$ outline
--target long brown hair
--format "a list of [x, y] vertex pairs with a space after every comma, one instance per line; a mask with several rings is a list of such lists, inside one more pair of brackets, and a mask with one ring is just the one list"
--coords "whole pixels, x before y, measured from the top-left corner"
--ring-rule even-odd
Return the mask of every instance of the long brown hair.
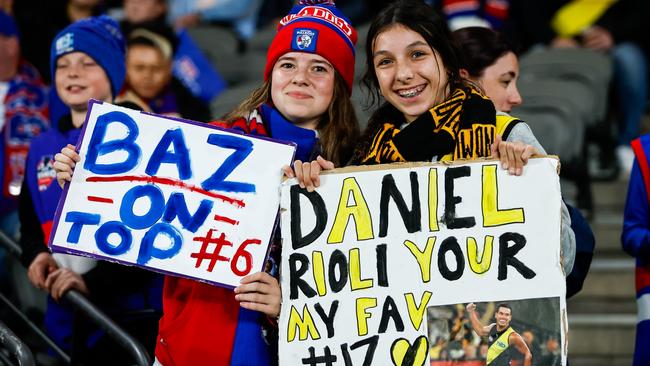
[[[338, 167], [346, 164], [351, 157], [360, 132], [354, 108], [351, 102], [345, 82], [339, 73], [335, 71], [333, 97], [326, 112], [322, 116], [317, 126], [322, 156], [326, 159], [332, 161]], [[272, 104], [271, 91], [271, 77], [269, 77], [261, 87], [256, 89], [231, 112], [224, 117], [228, 123], [238, 119], [247, 117], [249, 113], [264, 103]]]
[[382, 10], [371, 23], [366, 40], [366, 69], [362, 79], [363, 84], [368, 91], [368, 108], [378, 107], [371, 116], [365, 131], [352, 159], [352, 163], [359, 164], [372, 142], [372, 138], [378, 129], [385, 123], [390, 121], [398, 126], [406, 122], [402, 113], [389, 103], [384, 101], [380, 92], [379, 84], [375, 70], [373, 54], [376, 39], [380, 34], [396, 25], [401, 25], [421, 35], [432, 49], [440, 56], [444, 68], [438, 68], [447, 73], [448, 81], [448, 90], [452, 93], [456, 88], [470, 89], [469, 83], [460, 76], [460, 64], [457, 47], [451, 40], [451, 34], [443, 17], [435, 10], [421, 1], [409, 0], [400, 0], [392, 3]]

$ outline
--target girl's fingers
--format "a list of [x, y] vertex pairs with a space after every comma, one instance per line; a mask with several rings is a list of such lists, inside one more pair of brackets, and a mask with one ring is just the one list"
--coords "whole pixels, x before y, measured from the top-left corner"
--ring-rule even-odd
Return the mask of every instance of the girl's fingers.
[[253, 302], [240, 302], [240, 306], [246, 309], [260, 312], [266, 314], [270, 316], [278, 316], [274, 312], [272, 307], [266, 304], [262, 304]]
[[55, 166], [58, 162], [58, 166], [72, 168], [76, 165], [75, 161], [71, 158], [67, 156], [62, 153], [57, 153], [55, 156]]
[[304, 188], [306, 188], [308, 192], [312, 192], [314, 187], [313, 182], [311, 178], [311, 165], [309, 162], [305, 162], [301, 164]]
[[509, 173], [512, 175], [516, 174], [516, 159], [515, 155], [514, 148], [511, 144], [507, 150], [508, 166]]
[[533, 146], [532, 145], [528, 145], [522, 155], [522, 159], [524, 160], [524, 163], [527, 163], [531, 156], [532, 157], [533, 155], [537, 155], [538, 153], [537, 149]]
[[274, 277], [269, 274], [265, 272], [257, 272], [250, 275], [243, 277], [239, 282], [243, 284], [255, 282], [261, 282], [268, 283], [277, 282], [277, 281]]
[[49, 274], [45, 280], [44, 284], [44, 288], [48, 290], [48, 292], [52, 290], [51, 289], [53, 285], [56, 281], [62, 274], [64, 271], [64, 269], [58, 269], [53, 272]]
[[331, 170], [335, 168], [334, 163], [331, 161], [324, 159], [323, 157], [319, 155], [316, 160], [319, 164], [323, 171], [324, 170]]
[[264, 294], [268, 293], [268, 287], [266, 284], [259, 282], [252, 282], [254, 283], [244, 284], [239, 286], [235, 289], [235, 293], [238, 294], [259, 293]]
[[76, 162], [80, 162], [80, 157], [78, 153], [75, 151], [76, 147], [70, 144], [69, 144], [61, 150], [61, 154], [65, 155]]
[[501, 165], [504, 170], [508, 170], [509, 168], [508, 164], [508, 160], [507, 143], [500, 142], [498, 146], [499, 155], [499, 159], [501, 163]]
[[240, 302], [240, 306], [250, 310], [260, 311], [268, 315], [273, 317], [277, 317], [280, 313], [281, 301], [281, 297], [278, 295], [266, 295], [256, 294], [238, 294], [235, 296], [236, 300]]
[[290, 166], [286, 165], [282, 167], [282, 170], [285, 176], [286, 176], [289, 178], [294, 178], [295, 176], [293, 170]]
[[280, 289], [278, 284], [271, 284], [263, 282], [256, 281], [251, 283], [243, 284], [235, 288], [234, 292], [239, 295], [240, 294], [252, 294], [254, 293], [266, 295], [280, 295]]
[[301, 188], [305, 188], [302, 167], [302, 161], [298, 160], [294, 160], [294, 173], [299, 185]]
[[314, 187], [319, 187], [320, 185], [320, 177], [321, 165], [316, 161], [312, 161], [310, 165], [310, 170], [311, 180], [313, 181]]
[[71, 177], [70, 173], [66, 172], [57, 172], [57, 180], [62, 186], [65, 182], [66, 181], [71, 181]]

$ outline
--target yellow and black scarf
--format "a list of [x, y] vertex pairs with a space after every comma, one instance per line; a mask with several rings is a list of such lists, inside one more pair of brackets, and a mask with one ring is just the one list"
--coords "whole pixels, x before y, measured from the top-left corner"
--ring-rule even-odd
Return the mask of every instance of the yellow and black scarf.
[[448, 99], [435, 106], [402, 129], [398, 128], [394, 122], [386, 122], [375, 127], [368, 135], [371, 142], [366, 144], [356, 155], [358, 164], [375, 164], [411, 161], [431, 161], [435, 156], [439, 160], [471, 159], [490, 156], [490, 146], [494, 141], [496, 133], [496, 111], [491, 101], [474, 88], [469, 87], [462, 89], [456, 89]]

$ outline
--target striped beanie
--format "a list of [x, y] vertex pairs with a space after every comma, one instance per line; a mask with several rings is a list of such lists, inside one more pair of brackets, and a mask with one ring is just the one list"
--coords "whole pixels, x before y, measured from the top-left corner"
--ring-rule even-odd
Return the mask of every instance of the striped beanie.
[[265, 71], [265, 81], [269, 77], [277, 60], [283, 55], [289, 52], [305, 52], [317, 54], [329, 61], [346, 82], [349, 94], [351, 93], [354, 76], [355, 46], [357, 39], [357, 33], [346, 16], [341, 13], [332, 0], [300, 0], [299, 4], [293, 7], [289, 14], [280, 20], [277, 33], [268, 49]]

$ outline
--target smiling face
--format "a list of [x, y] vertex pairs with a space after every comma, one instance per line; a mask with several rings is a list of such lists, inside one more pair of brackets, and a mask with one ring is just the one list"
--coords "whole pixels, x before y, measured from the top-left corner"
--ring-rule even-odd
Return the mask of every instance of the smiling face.
[[512, 318], [512, 314], [511, 309], [502, 306], [497, 309], [497, 311], [495, 314], [495, 318], [498, 330], [502, 330], [508, 327], [510, 323]]
[[444, 100], [448, 92], [448, 81], [447, 74], [442, 61], [438, 53], [432, 49], [420, 34], [400, 24], [396, 24], [379, 33], [375, 40], [373, 50], [373, 65], [381, 93], [385, 100], [399, 110], [405, 117], [406, 121], [411, 122], [437, 104]]
[[111, 86], [107, 76], [103, 69], [93, 58], [82, 52], [72, 52], [59, 57], [56, 62], [55, 80], [57, 93], [63, 102], [73, 110], [80, 111], [87, 109], [88, 100], [92, 98], [102, 101], [112, 101]]
[[335, 77], [335, 68], [324, 58], [315, 54], [300, 52], [290, 52], [280, 57], [275, 64], [271, 76], [271, 98], [276, 109], [286, 118], [297, 126], [315, 130], [323, 114], [327, 112], [333, 97]]
[[475, 80], [479, 83], [487, 95], [493, 102], [497, 110], [510, 113], [513, 107], [522, 103], [522, 99], [517, 87], [517, 81], [519, 74], [519, 66], [516, 54], [509, 52], [499, 58], [491, 65], [486, 68], [481, 77]]

